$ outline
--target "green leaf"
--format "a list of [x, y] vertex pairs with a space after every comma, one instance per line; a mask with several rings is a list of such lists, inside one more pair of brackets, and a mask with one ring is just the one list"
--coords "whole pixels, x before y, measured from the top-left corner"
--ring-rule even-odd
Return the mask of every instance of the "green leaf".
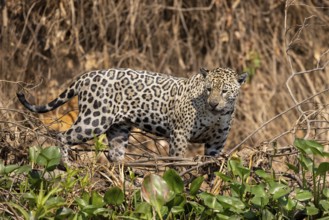
[[217, 213], [216, 216], [216, 220], [228, 220], [232, 219], [232, 216], [230, 215], [225, 215], [221, 213]]
[[58, 147], [52, 146], [53, 147], [49, 147], [42, 149], [40, 153], [37, 158], [36, 162], [40, 165], [41, 165], [45, 166], [47, 170], [53, 170], [55, 169], [57, 165], [59, 165], [61, 159], [61, 155], [60, 151]]
[[105, 195], [104, 196], [104, 200], [107, 204], [114, 205], [121, 205], [123, 203], [124, 199], [124, 194], [122, 190], [118, 187], [115, 186], [106, 191]]
[[294, 146], [300, 151], [304, 154], [312, 153], [309, 151], [311, 150], [308, 150], [305, 144], [305, 141], [302, 139], [296, 138], [294, 142]]
[[328, 212], [329, 210], [329, 201], [327, 200], [320, 200], [319, 203], [323, 209], [324, 210]]
[[299, 209], [297, 208], [297, 204], [298, 204], [296, 200], [292, 200], [291, 198], [287, 197], [283, 197], [279, 199], [279, 204], [283, 207], [284, 207], [285, 210], [289, 211]]
[[269, 202], [269, 197], [267, 196], [256, 196], [254, 197], [250, 200], [252, 204], [253, 202], [253, 204], [258, 206], [261, 207], [265, 207]]
[[262, 219], [267, 219], [265, 220], [270, 219], [276, 219], [274, 215], [267, 209], [263, 209], [261, 212]]
[[204, 180], [204, 177], [202, 176], [200, 176], [198, 177], [192, 181], [191, 185], [190, 186], [190, 195], [195, 196], [200, 188]]
[[252, 194], [258, 197], [262, 197], [266, 196], [265, 188], [264, 184], [261, 184], [251, 187], [251, 194]]
[[80, 197], [79, 199], [83, 200], [84, 201], [80, 201], [82, 206], [86, 206], [89, 205], [91, 196], [90, 195], [88, 192], [84, 191]]
[[256, 219], [260, 219], [256, 217], [259, 215], [258, 211], [254, 210], [256, 211], [252, 210], [247, 210], [247, 211], [243, 213], [244, 220], [245, 219], [252, 219], [250, 220]]
[[320, 164], [318, 168], [317, 167], [316, 174], [317, 176], [321, 175], [325, 175], [327, 174], [325, 173], [329, 171], [329, 162], [324, 162], [320, 163]]
[[170, 190], [170, 189], [166, 181], [161, 177], [155, 174], [150, 174], [145, 177], [143, 183], [142, 182], [141, 193], [142, 197], [155, 208], [157, 212], [161, 219], [161, 209], [165, 203], [169, 202], [174, 196], [174, 192]]
[[299, 173], [299, 167], [296, 166], [292, 164], [288, 163], [285, 164], [287, 165], [289, 169], [294, 171], [294, 173]]
[[55, 208], [58, 208], [64, 205], [65, 205], [65, 200], [61, 197], [53, 197], [49, 198], [49, 199], [45, 201], [44, 206], [48, 210]]
[[20, 166], [17, 164], [12, 164], [10, 165], [4, 166], [2, 172], [0, 174], [3, 175], [7, 175], [18, 169]]
[[190, 206], [191, 206], [193, 211], [198, 215], [200, 215], [205, 209], [205, 207], [196, 202], [192, 201], [188, 201], [190, 202], [187, 202], [187, 207]]
[[[88, 214], [90, 216], [94, 215], [95, 212], [100, 212], [104, 211], [104, 209], [95, 207], [96, 206], [90, 205], [86, 205], [88, 206], [84, 206], [82, 210], [83, 212]], [[97, 210], [100, 209], [99, 211]]]
[[309, 147], [314, 155], [323, 156], [324, 146], [321, 144], [313, 140], [305, 140], [305, 144]]
[[158, 213], [162, 216], [160, 217], [164, 216], [167, 216], [169, 213], [168, 214], [169, 210], [167, 206], [162, 206], [160, 210], [160, 213]]
[[291, 190], [287, 188], [283, 188], [281, 189], [280, 189], [276, 192], [273, 194], [273, 198], [274, 200], [279, 199], [279, 198], [284, 196], [290, 193], [291, 191]]
[[271, 184], [270, 183], [269, 193], [273, 195], [273, 199], [275, 199], [275, 200], [290, 193], [291, 190], [285, 185], [280, 183], [275, 182]]
[[309, 200], [313, 198], [313, 194], [310, 191], [306, 190], [298, 190], [296, 193], [296, 194], [295, 198], [299, 201], [305, 201]]
[[306, 214], [310, 216], [318, 214], [319, 211], [316, 207], [312, 206], [307, 206], [306, 209]]
[[37, 162], [37, 158], [40, 152], [41, 152], [41, 148], [34, 146], [32, 147], [30, 147], [29, 150], [29, 158], [30, 162], [35, 163]]
[[257, 175], [265, 180], [273, 180], [273, 177], [269, 174], [267, 173], [263, 170], [259, 170], [261, 169], [255, 171], [256, 175]]
[[312, 159], [310, 159], [310, 158], [303, 155], [300, 155], [298, 159], [298, 160], [305, 170], [310, 171], [312, 170], [314, 164]]
[[24, 193], [23, 196], [23, 198], [30, 200], [35, 200], [36, 197], [34, 193]]
[[323, 157], [329, 158], [329, 152], [323, 152]]
[[250, 170], [247, 168], [243, 167], [243, 165], [242, 165], [240, 160], [235, 159], [231, 159], [228, 161], [229, 165], [229, 166], [234, 175], [238, 176], [243, 180], [245, 180], [250, 174]]
[[175, 206], [173, 207], [172, 207], [170, 211], [174, 214], [177, 214], [184, 213], [185, 209], [183, 207], [179, 206]]
[[206, 206], [212, 209], [216, 212], [221, 212], [223, 211], [223, 207], [222, 206], [218, 201], [216, 197], [217, 196], [212, 195], [208, 193], [202, 192], [204, 193], [199, 194], [199, 196], [203, 201]]
[[270, 183], [269, 193], [272, 194], [276, 193], [279, 189], [286, 188], [287, 186], [283, 184], [277, 182], [274, 182]]
[[81, 198], [76, 198], [75, 200], [80, 208], [82, 209], [87, 206], [89, 205], [88, 201], [85, 200]]
[[221, 172], [215, 172], [215, 175], [219, 177], [225, 182], [231, 182], [234, 180], [232, 178], [228, 176]]
[[7, 202], [8, 205], [16, 209], [23, 215], [25, 219], [31, 219], [29, 214], [28, 213], [24, 208], [24, 207], [21, 206], [12, 202]]
[[245, 208], [245, 204], [239, 199], [234, 197], [223, 196], [221, 195], [217, 195], [217, 198], [218, 200], [223, 206], [225, 208], [233, 207], [238, 210], [243, 210]]
[[96, 207], [100, 208], [104, 206], [104, 202], [102, 196], [100, 195], [95, 191], [92, 192], [91, 200], [91, 204], [95, 206]]
[[167, 183], [169, 187], [173, 192], [178, 193], [182, 193], [184, 189], [184, 183], [182, 179], [176, 171], [172, 169], [169, 169], [164, 173], [163, 178]]
[[320, 144], [315, 141], [311, 140], [297, 139], [299, 138], [295, 139], [294, 144], [303, 154], [311, 154], [321, 156], [323, 157], [324, 156], [322, 152], [323, 152], [324, 147]]
[[325, 197], [329, 199], [329, 188], [324, 188], [322, 192]]
[[186, 195], [184, 194], [178, 194], [176, 195], [175, 195], [173, 199], [166, 203], [166, 204], [168, 207], [169, 208], [173, 207], [174, 206], [184, 206], [186, 203]]
[[69, 219], [69, 217], [73, 214], [73, 210], [69, 208], [63, 207], [59, 208], [56, 212], [55, 216], [55, 220], [60, 220]]
[[32, 169], [30, 165], [22, 165], [24, 166], [20, 166], [16, 171], [17, 174], [28, 174]]
[[244, 195], [245, 193], [250, 192], [250, 186], [247, 184], [242, 184], [236, 181], [237, 182], [234, 182], [230, 184], [232, 196], [236, 197], [240, 197]]
[[100, 207], [96, 208], [93, 212], [93, 215], [98, 215], [102, 213], [106, 212], [109, 210], [106, 208], [98, 208]]
[[136, 209], [135, 211], [136, 213], [145, 214], [151, 213], [152, 206], [148, 203], [144, 202], [142, 202], [136, 205]]

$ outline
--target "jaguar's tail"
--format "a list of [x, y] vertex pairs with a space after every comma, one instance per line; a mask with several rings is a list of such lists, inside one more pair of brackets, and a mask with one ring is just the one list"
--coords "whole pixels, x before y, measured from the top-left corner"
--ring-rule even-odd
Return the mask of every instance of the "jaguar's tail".
[[25, 95], [21, 92], [17, 92], [17, 96], [20, 102], [28, 109], [33, 112], [40, 113], [45, 113], [54, 110], [68, 101], [78, 94], [79, 87], [80, 81], [76, 81], [73, 83], [63, 92], [55, 99], [49, 103], [45, 105], [39, 105], [41, 106], [34, 105], [30, 103], [26, 100]]

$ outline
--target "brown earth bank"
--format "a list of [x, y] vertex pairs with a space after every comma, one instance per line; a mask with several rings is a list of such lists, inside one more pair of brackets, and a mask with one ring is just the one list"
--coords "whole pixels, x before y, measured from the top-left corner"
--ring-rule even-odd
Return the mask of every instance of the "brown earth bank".
[[[48, 129], [65, 130], [75, 120], [77, 107], [76, 99], [55, 111], [42, 116], [28, 113], [18, 102], [15, 93], [23, 89], [32, 103], [45, 103], [56, 97], [70, 82], [73, 77], [89, 70], [116, 67], [142, 69], [186, 77], [198, 71], [199, 67], [213, 68], [219, 66], [249, 72], [249, 79], [242, 89], [234, 122], [226, 146], [226, 152], [240, 144], [242, 149], [254, 152], [260, 149], [267, 152], [277, 148], [285, 148], [290, 146], [296, 136], [315, 139], [324, 144], [328, 144], [328, 125], [329, 115], [328, 100], [329, 70], [327, 66], [329, 61], [329, 2], [324, 0], [284, 1], [242, 1], [218, 0], [196, 1], [173, 0], [167, 1], [128, 1], [100, 0], [78, 1], [9, 0], [0, 2], [1, 16], [1, 31], [0, 114], [0, 147], [2, 159], [8, 162], [17, 162], [26, 157], [28, 146], [43, 145], [51, 141], [47, 134]], [[147, 137], [137, 131], [131, 142], [131, 150], [143, 145], [138, 152], [140, 154], [150, 147], [149, 151], [166, 155], [165, 141]], [[202, 148], [192, 146], [189, 156], [202, 155]]]

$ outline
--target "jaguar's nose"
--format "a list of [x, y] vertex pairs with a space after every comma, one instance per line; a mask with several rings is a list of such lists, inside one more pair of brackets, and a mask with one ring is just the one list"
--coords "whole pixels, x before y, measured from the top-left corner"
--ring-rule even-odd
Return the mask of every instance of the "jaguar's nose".
[[210, 100], [209, 105], [211, 108], [211, 109], [215, 109], [217, 107], [219, 103], [217, 102], [211, 102]]

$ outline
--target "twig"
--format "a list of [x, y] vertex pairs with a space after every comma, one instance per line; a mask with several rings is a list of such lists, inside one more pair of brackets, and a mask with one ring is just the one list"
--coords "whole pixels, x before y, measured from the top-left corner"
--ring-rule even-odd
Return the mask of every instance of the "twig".
[[326, 92], [329, 91], [329, 88], [326, 89], [315, 94], [307, 98], [302, 101], [291, 107], [279, 114], [269, 120], [264, 123], [258, 128], [249, 135], [242, 141], [237, 145], [226, 153], [227, 156], [229, 156], [243, 144], [250, 138], [256, 134], [256, 133], [267, 125], [271, 122], [275, 120], [288, 112], [293, 109], [311, 99], [314, 98], [314, 97]]

